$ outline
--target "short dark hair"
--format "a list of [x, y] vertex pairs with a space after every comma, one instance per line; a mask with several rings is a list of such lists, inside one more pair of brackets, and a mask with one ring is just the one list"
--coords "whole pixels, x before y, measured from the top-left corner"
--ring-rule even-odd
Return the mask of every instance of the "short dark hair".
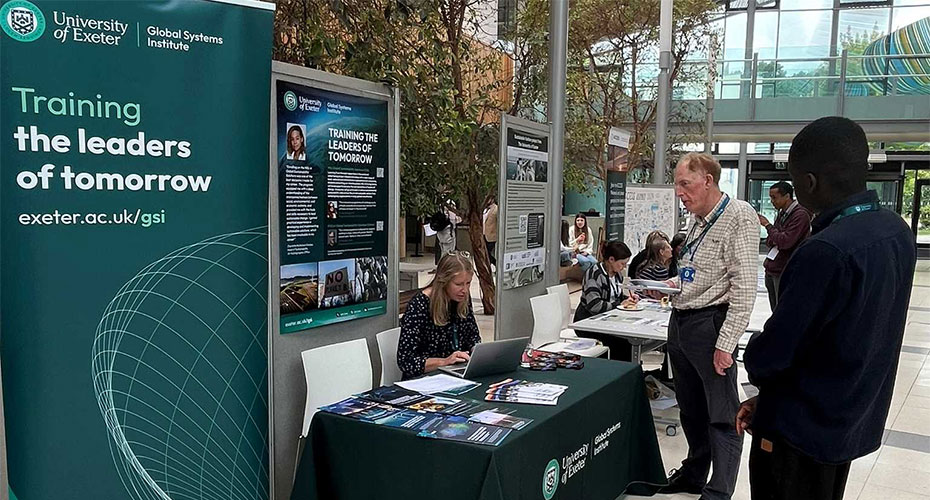
[[847, 118], [833, 116], [818, 119], [804, 127], [795, 137], [790, 148], [788, 161], [789, 167], [814, 174], [825, 174], [829, 177], [827, 181], [836, 192], [845, 193], [855, 193], [865, 189], [868, 166], [869, 145], [863, 129], [855, 122]]
[[786, 181], [779, 181], [770, 187], [770, 190], [774, 189], [779, 191], [782, 195], [786, 195], [793, 198], [794, 188], [790, 183]]
[[612, 257], [616, 260], [626, 259], [631, 257], [632, 253], [628, 246], [624, 242], [617, 240], [606, 241], [602, 246], [600, 254], [601, 260], [606, 261], [611, 257]]

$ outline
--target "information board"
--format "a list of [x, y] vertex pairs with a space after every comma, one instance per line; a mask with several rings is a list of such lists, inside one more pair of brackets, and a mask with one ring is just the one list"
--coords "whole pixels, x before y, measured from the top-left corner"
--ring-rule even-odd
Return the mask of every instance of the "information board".
[[541, 281], [544, 276], [546, 252], [545, 245], [546, 214], [549, 210], [549, 141], [547, 136], [526, 131], [507, 128], [506, 135], [505, 225], [503, 240], [503, 254], [500, 264], [503, 275], [503, 289], [510, 289]]
[[388, 103], [383, 100], [370, 99], [286, 81], [278, 81], [276, 90], [280, 256], [280, 293], [281, 333], [286, 334], [333, 323], [386, 313], [388, 238], [386, 228], [388, 209]]
[[674, 186], [668, 185], [627, 185], [625, 204], [624, 241], [634, 254], [645, 247], [647, 234], [656, 230], [662, 231], [671, 238], [677, 233], [677, 213], [678, 201], [675, 195]]

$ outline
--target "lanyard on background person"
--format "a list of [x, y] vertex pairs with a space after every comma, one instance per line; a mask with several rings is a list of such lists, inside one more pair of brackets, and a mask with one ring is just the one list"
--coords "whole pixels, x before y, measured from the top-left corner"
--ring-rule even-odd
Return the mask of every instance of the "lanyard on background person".
[[452, 337], [453, 351], [460, 351], [460, 345], [458, 333], [458, 324], [453, 321], [452, 328], [453, 326]]
[[696, 251], [711, 228], [722, 215], [729, 202], [729, 197], [725, 192], [723, 195], [723, 200], [720, 206], [713, 214], [710, 220], [705, 225], [703, 230], [697, 238], [689, 242], [691, 236], [698, 225], [697, 223], [693, 226], [681, 250], [681, 256], [690, 253], [690, 260], [693, 262]]
[[862, 213], [879, 210], [880, 206], [878, 202], [871, 202], [866, 204], [859, 204], [848, 207], [840, 212], [831, 222], [832, 224], [843, 218]]

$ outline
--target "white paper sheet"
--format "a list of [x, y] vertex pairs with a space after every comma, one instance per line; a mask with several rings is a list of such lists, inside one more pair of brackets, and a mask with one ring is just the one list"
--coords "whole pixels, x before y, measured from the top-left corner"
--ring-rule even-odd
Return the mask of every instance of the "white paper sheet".
[[476, 386], [481, 384], [453, 376], [441, 373], [434, 375], [406, 381], [398, 382], [395, 384], [406, 389], [426, 394], [431, 394], [453, 390], [471, 386]]

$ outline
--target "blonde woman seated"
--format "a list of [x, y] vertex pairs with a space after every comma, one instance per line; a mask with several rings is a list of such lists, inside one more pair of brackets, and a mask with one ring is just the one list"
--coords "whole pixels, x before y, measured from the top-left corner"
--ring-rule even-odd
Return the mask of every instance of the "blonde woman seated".
[[481, 341], [478, 328], [471, 305], [470, 286], [475, 272], [466, 252], [453, 251], [440, 259], [433, 281], [409, 302], [401, 323], [401, 332], [397, 353], [397, 363], [403, 374], [403, 379], [410, 379], [446, 366], [469, 360], [469, 354], [473, 347]]

